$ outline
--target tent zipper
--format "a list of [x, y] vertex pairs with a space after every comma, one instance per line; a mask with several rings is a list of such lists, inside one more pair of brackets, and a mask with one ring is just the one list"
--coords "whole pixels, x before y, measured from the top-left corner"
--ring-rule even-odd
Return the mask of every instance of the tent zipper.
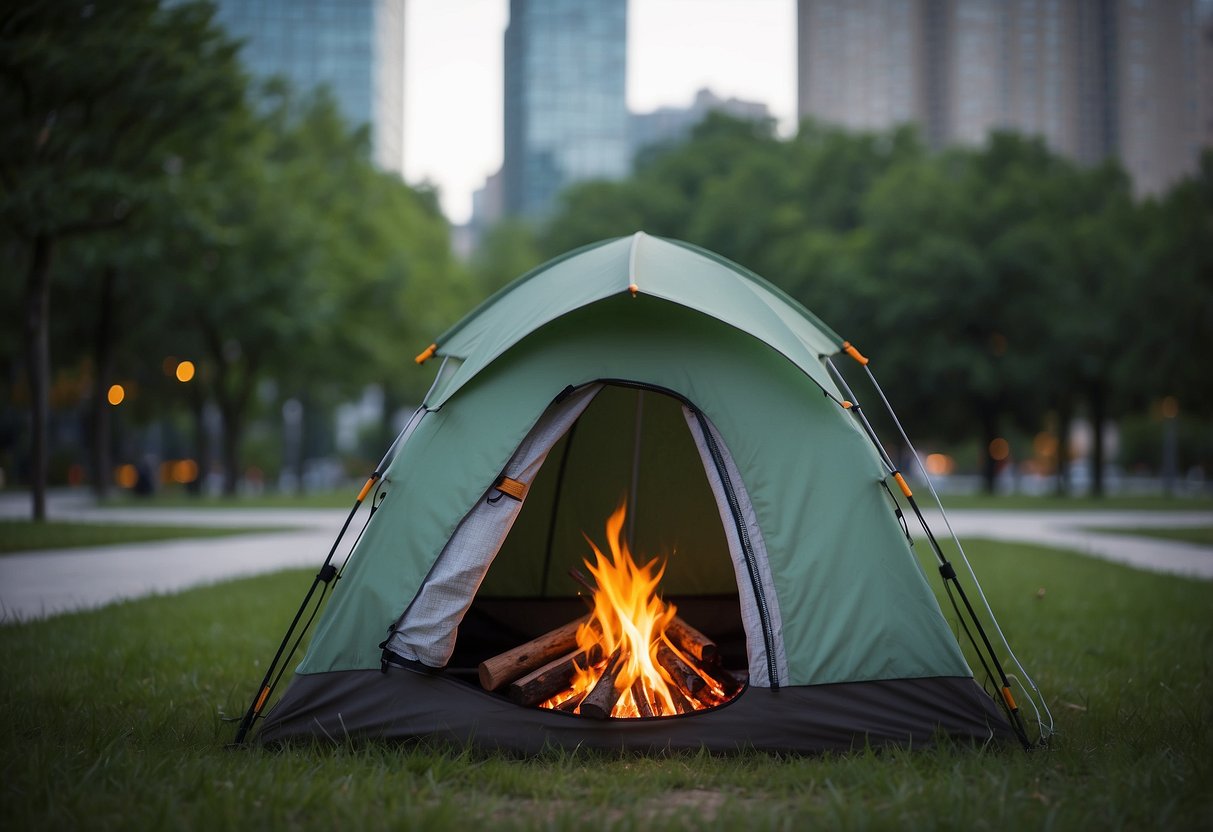
[[765, 646], [769, 681], [771, 689], [778, 689], [780, 685], [775, 650], [775, 641], [767, 602], [747, 525], [721, 452], [706, 418], [694, 404], [677, 392], [660, 386], [618, 379], [599, 379], [600, 383], [659, 392], [670, 396], [684, 403], [694, 414], [707, 443], [709, 451], [726, 496], [738, 535], [759, 613]]
[[747, 525], [718, 445], [705, 418], [698, 409], [691, 407], [703, 433], [724, 489], [737, 530], [759, 611], [767, 654], [767, 665], [771, 689], [776, 689], [780, 687], [770, 616]]

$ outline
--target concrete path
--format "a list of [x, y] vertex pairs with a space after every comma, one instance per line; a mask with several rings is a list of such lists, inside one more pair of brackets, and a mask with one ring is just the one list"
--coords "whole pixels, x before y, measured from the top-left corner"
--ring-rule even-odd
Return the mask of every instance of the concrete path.
[[[319, 510], [96, 508], [89, 499], [74, 494], [56, 495], [48, 507], [51, 518], [79, 521], [193, 525], [291, 527], [295, 530], [218, 538], [155, 542], [0, 556], [0, 618], [25, 620], [99, 606], [119, 600], [157, 593], [170, 593], [209, 583], [293, 567], [319, 568], [349, 511], [337, 509]], [[1051, 512], [966, 510], [947, 513], [952, 526], [962, 540], [981, 538], [1048, 545], [1145, 569], [1213, 581], [1213, 547], [1090, 531], [1094, 528], [1213, 526], [1213, 512]], [[27, 517], [28, 499], [11, 495], [0, 498], [0, 517]], [[367, 515], [365, 506], [357, 515], [334, 562], [341, 564]], [[947, 529], [937, 515], [928, 514], [928, 521], [938, 537], [947, 537]], [[916, 539], [921, 532], [910, 523]]]
[[[1147, 570], [1213, 581], [1213, 546], [1096, 530], [1111, 529], [1213, 527], [1213, 511], [1070, 511], [958, 510], [947, 512], [948, 522], [962, 542], [972, 539], [984, 539], [1028, 543], [1063, 549]], [[937, 512], [924, 513], [936, 537], [945, 537], [947, 530]], [[911, 524], [911, 532], [922, 531]]]
[[[96, 508], [89, 499], [56, 494], [47, 507], [51, 519], [94, 522], [231, 527], [267, 527], [292, 529], [221, 537], [149, 542], [0, 555], [0, 620], [26, 620], [97, 607], [119, 600], [173, 592], [229, 579], [297, 567], [318, 568], [324, 560], [349, 510]], [[0, 517], [28, 517], [28, 500], [5, 495], [0, 501]], [[366, 516], [365, 507], [358, 513], [334, 562], [341, 565]]]

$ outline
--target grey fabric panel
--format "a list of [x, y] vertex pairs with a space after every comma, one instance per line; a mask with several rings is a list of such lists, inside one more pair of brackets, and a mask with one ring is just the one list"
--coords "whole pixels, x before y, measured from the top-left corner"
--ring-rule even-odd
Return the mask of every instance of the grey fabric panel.
[[[697, 416], [684, 405], [683, 413], [699, 453], [719, 511], [733, 563], [740, 599], [743, 624], [746, 634], [749, 677], [753, 686], [770, 687], [772, 683], [768, 666], [767, 651], [758, 604], [755, 595], [754, 586], [725, 489]], [[776, 670], [780, 680], [789, 678], [786, 654], [784, 647], [782, 622], [763, 535], [739, 470], [721, 436], [705, 415], [704, 420], [721, 455], [747, 530], [758, 576], [765, 600], [773, 638]]]
[[281, 701], [270, 711], [256, 741], [264, 743], [327, 738], [332, 741], [431, 738], [529, 754], [548, 746], [643, 751], [702, 748], [724, 754], [745, 749], [807, 753], [851, 750], [866, 745], [928, 746], [940, 734], [963, 740], [1013, 739], [1013, 734], [992, 701], [972, 678], [944, 677], [789, 687], [777, 689], [749, 687], [729, 705], [699, 714], [666, 718], [599, 721], [565, 713], [516, 706], [505, 698], [443, 674], [389, 667], [387, 672], [360, 670], [296, 676]]
[[[488, 569], [520, 512], [523, 502], [501, 495], [491, 487], [464, 518], [438, 558], [418, 593], [393, 627], [388, 646], [397, 655], [434, 667], [444, 667], [449, 660], [456, 641], [458, 626], [471, 604]], [[523, 441], [506, 466], [505, 475], [528, 485], [533, 481], [552, 447], [569, 429], [601, 389], [601, 385], [586, 385], [548, 408]]]

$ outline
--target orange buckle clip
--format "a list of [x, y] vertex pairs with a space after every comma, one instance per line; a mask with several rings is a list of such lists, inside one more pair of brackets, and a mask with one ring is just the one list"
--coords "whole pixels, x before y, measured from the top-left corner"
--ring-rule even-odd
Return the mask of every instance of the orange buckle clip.
[[526, 483], [504, 476], [503, 476], [495, 483], [494, 487], [503, 494], [521, 502], [524, 499], [527, 488]]

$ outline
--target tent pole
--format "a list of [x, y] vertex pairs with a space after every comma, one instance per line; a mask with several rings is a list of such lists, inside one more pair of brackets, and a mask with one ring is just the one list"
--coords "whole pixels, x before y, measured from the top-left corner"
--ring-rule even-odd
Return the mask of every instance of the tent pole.
[[1022, 674], [1031, 692], [1021, 686], [1030, 703], [1036, 708], [1032, 693], [1036, 695], [1048, 719], [1047, 734], [1045, 732], [1046, 726], [1037, 710], [1037, 718], [1044, 737], [1053, 733], [1053, 722], [1051, 713], [1044, 698], [1036, 684], [1018, 659], [1001, 629], [960, 541], [951, 525], [938, 494], [934, 488], [931, 479], [900, 421], [869, 366], [865, 363], [863, 368], [906, 445], [910, 450], [921, 475], [931, 494], [936, 506], [939, 510], [949, 534], [955, 544], [1000, 640], [1018, 671]]
[[390, 446], [379, 464], [363, 486], [320, 569], [314, 579], [268, 668], [257, 695], [244, 716], [234, 741], [237, 745], [242, 744], [252, 726], [264, 707], [274, 686], [274, 673], [307, 606], [321, 584], [329, 584], [337, 575], [337, 570], [331, 562], [352, 520], [368, 494], [394, 459], [395, 454], [408, 439], [428, 410], [424, 404], [417, 408]]
[[308, 604], [321, 583], [329, 583], [336, 574], [336, 567], [332, 566], [331, 562], [355, 514], [374, 485], [381, 477], [380, 471], [376, 470], [366, 481], [356, 499], [321, 568], [314, 578], [312, 583], [268, 668], [257, 695], [246, 712], [233, 743], [237, 745], [242, 744], [255, 720], [260, 714], [266, 703], [272, 690], [271, 681], [278, 664]]
[[[879, 441], [878, 437], [862, 410], [853, 392], [831, 360], [827, 359], [826, 363], [851, 403], [849, 409], [860, 422], [888, 470], [898, 484], [921, 526], [933, 551], [940, 562], [939, 571], [946, 584], [949, 580], [957, 591], [976, 629], [998, 675], [1003, 700], [1013, 729], [1026, 749], [1031, 747], [1016, 703], [1010, 689], [1010, 682], [985, 631], [962, 585], [954, 568], [947, 558], [926, 521], [907, 483]], [[866, 358], [862, 362], [866, 369]]]

